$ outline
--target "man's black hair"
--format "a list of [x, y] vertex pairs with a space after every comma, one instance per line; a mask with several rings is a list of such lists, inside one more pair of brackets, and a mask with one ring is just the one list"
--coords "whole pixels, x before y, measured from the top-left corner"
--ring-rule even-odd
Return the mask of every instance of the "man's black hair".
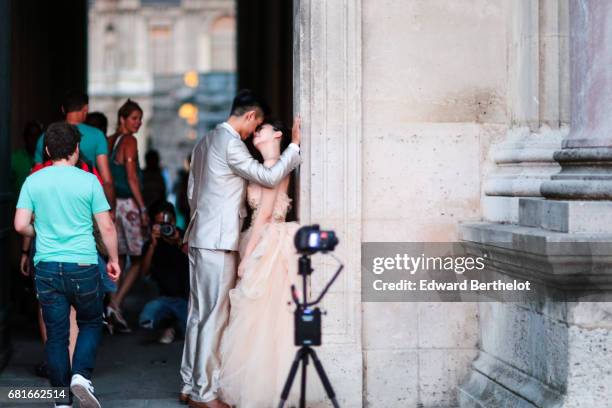
[[241, 116], [247, 112], [251, 110], [259, 110], [262, 116], [265, 117], [269, 114], [269, 109], [266, 103], [257, 95], [252, 91], [248, 89], [243, 89], [238, 92], [233, 101], [231, 109], [231, 116]]
[[146, 169], [149, 170], [159, 170], [160, 168], [160, 156], [158, 151], [153, 149], [146, 151], [145, 157]]
[[163, 200], [158, 200], [151, 205], [149, 209], [149, 216], [151, 220], [154, 220], [155, 216], [160, 213], [169, 212], [173, 217], [176, 221], [176, 212], [174, 206], [170, 202]]
[[106, 116], [101, 112], [91, 112], [87, 114], [85, 122], [87, 124], [98, 129], [106, 136], [108, 128], [108, 120]]
[[64, 159], [68, 159], [76, 150], [81, 138], [81, 135], [77, 127], [62, 121], [51, 124], [47, 129], [44, 136], [45, 140], [44, 141], [49, 154], [49, 158], [54, 161]]
[[72, 90], [67, 92], [62, 100], [62, 107], [65, 114], [71, 112], [80, 111], [83, 107], [89, 103], [88, 95], [82, 92]]

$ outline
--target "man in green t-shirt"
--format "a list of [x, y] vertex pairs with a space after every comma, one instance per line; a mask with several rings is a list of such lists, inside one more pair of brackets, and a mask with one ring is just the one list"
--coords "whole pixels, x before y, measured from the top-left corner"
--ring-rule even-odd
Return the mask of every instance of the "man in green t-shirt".
[[23, 130], [22, 137], [24, 147], [13, 151], [11, 155], [11, 185], [13, 194], [18, 195], [22, 185], [26, 178], [30, 173], [34, 163], [33, 158], [37, 140], [42, 132], [42, 125], [38, 122], [33, 120], [26, 123]]
[[[81, 134], [80, 149], [81, 158], [85, 160], [90, 167], [93, 166], [97, 169], [101, 177], [103, 184], [104, 192], [113, 211], [115, 207], [115, 195], [112, 177], [110, 170], [108, 158], [108, 145], [106, 137], [101, 131], [84, 123], [87, 117], [89, 108], [87, 95], [83, 93], [74, 91], [69, 91], [64, 97], [61, 108], [66, 122], [76, 126]], [[34, 158], [34, 163], [43, 163], [44, 159], [44, 149], [45, 133], [38, 140], [36, 147]]]
[[[20, 193], [14, 223], [16, 231], [24, 236], [36, 238], [35, 273], [35, 285], [47, 333], [47, 341], [45, 347], [50, 382], [53, 387], [69, 387], [81, 402], [81, 406], [100, 406], [92, 391], [91, 378], [102, 333], [103, 302], [97, 252], [93, 232], [93, 220], [94, 216], [109, 255], [107, 272], [112, 281], [116, 281], [120, 275], [116, 231], [109, 212], [110, 208], [98, 179], [92, 174], [75, 167], [79, 154], [80, 133], [76, 127], [65, 122], [58, 122], [49, 126], [46, 135], [46, 151], [53, 163], [26, 178]], [[71, 368], [68, 349], [70, 305], [76, 309], [79, 332]], [[71, 406], [72, 394], [56, 400], [56, 406]]]

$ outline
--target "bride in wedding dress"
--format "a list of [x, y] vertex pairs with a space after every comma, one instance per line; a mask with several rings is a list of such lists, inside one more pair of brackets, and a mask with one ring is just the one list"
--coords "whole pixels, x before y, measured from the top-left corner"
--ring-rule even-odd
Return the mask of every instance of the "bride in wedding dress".
[[[253, 210], [251, 225], [241, 238], [239, 251], [241, 259], [238, 269], [239, 280], [235, 288], [230, 291], [230, 318], [221, 343], [221, 369], [219, 375], [220, 392], [224, 401], [240, 408], [263, 408], [276, 406], [296, 349], [293, 343], [294, 329], [290, 285], [296, 281], [298, 256], [294, 247], [293, 238], [300, 225], [294, 222], [284, 222], [291, 200], [287, 194], [290, 174], [274, 190], [250, 183], [247, 189], [247, 203]], [[289, 144], [291, 138], [279, 123], [263, 123], [254, 134], [253, 143], [263, 157], [265, 167], [271, 167], [279, 158], [281, 153]], [[300, 132], [300, 118], [296, 118], [292, 132]], [[297, 397], [292, 393], [289, 404]]]

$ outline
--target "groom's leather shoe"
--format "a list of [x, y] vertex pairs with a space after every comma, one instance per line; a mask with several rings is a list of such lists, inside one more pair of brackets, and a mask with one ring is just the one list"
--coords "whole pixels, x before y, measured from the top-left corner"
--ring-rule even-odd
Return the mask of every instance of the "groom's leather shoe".
[[181, 393], [179, 397], [179, 402], [182, 404], [188, 404], [190, 400], [190, 398], [189, 394], [187, 394]]

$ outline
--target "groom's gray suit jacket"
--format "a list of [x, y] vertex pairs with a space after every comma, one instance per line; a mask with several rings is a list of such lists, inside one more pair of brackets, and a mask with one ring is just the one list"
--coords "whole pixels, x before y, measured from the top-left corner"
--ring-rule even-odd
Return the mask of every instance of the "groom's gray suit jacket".
[[267, 168], [252, 157], [246, 146], [235, 131], [230, 130], [228, 123], [219, 125], [200, 140], [193, 149], [188, 187], [188, 196], [191, 213], [190, 221], [185, 234], [185, 240], [191, 247], [218, 250], [237, 250], [242, 221], [246, 215], [245, 199], [247, 180], [267, 187], [273, 187], [302, 162], [297, 145], [290, 145], [282, 154], [279, 161], [272, 168]]

